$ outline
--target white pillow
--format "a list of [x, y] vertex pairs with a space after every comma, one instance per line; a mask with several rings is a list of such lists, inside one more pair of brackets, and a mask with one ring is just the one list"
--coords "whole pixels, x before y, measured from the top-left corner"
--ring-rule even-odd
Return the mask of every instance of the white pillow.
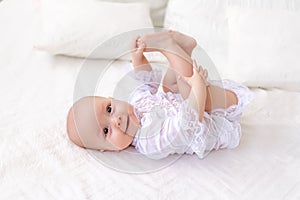
[[237, 6], [241, 8], [253, 8], [273, 10], [281, 11], [282, 10], [299, 11], [300, 9], [300, 1], [298, 0], [227, 0], [229, 6]]
[[275, 10], [244, 8], [233, 7], [228, 9], [229, 19], [229, 64], [227, 68], [224, 72], [224, 78], [228, 78], [243, 82], [249, 86], [276, 87], [300, 91], [300, 63], [299, 59], [300, 47], [300, 13], [283, 10], [279, 12]]
[[228, 4], [227, 0], [194, 0], [188, 2], [184, 0], [170, 0], [167, 7], [164, 25], [166, 28], [170, 28], [187, 34], [193, 37], [197, 40], [198, 45], [202, 47], [207, 53], [214, 63], [219, 71], [225, 66], [227, 62], [228, 42], [228, 31], [226, 9]]
[[[241, 0], [196, 0], [188, 3], [184, 0], [169, 0], [165, 20], [165, 27], [175, 29], [193, 36], [212, 60], [215, 65], [217, 70], [222, 78], [228, 78], [244, 83], [249, 86], [258, 87], [277, 87], [294, 90], [300, 90], [299, 79], [300, 77], [296, 54], [299, 54], [300, 22], [299, 16], [300, 6], [293, 1], [280, 0], [276, 1], [270, 0], [251, 0], [247, 1]], [[284, 30], [279, 28], [284, 26]], [[208, 68], [213, 65], [211, 63]]]
[[119, 2], [125, 3], [140, 2], [144, 2], [148, 4], [150, 9], [150, 13], [153, 24], [156, 27], [163, 27], [163, 20], [165, 15], [165, 11], [168, 1], [169, 0], [97, 0], [100, 1]]
[[104, 47], [109, 47], [110, 49], [101, 48], [91, 54], [91, 52], [99, 45], [115, 36], [122, 33], [138, 29], [151, 28], [153, 27], [149, 12], [149, 8], [147, 4], [143, 3], [122, 3], [100, 2], [96, 0], [41, 0], [41, 35], [36, 42], [35, 47], [39, 49], [44, 50], [52, 54], [61, 54], [71, 56], [109, 59], [121, 54], [126, 50], [129, 50], [129, 45], [133, 36], [132, 33], [122, 35], [121, 39], [115, 38], [108, 43], [104, 43]]

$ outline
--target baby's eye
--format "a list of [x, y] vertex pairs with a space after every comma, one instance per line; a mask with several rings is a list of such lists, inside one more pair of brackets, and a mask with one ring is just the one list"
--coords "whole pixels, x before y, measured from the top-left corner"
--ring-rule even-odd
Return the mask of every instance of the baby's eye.
[[104, 128], [103, 131], [105, 135], [107, 135], [109, 131], [109, 129], [108, 128]]
[[107, 112], [110, 113], [111, 113], [112, 107], [111, 109], [111, 105], [107, 106]]

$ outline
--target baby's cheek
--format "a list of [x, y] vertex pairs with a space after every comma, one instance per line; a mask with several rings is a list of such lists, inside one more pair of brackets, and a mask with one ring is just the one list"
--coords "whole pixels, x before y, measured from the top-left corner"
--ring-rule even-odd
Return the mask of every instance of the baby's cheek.
[[124, 149], [130, 145], [132, 141], [132, 138], [129, 136], [121, 132], [116, 133], [115, 131], [111, 136], [109, 142], [118, 149], [120, 150]]

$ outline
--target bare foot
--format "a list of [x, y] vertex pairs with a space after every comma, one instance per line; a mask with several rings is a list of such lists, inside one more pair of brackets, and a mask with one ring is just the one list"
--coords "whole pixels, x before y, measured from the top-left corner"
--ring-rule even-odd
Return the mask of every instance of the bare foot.
[[197, 43], [195, 39], [194, 38], [184, 34], [177, 31], [171, 30], [171, 28], [168, 32], [176, 42], [187, 54], [191, 56], [193, 49], [196, 47]]
[[171, 47], [175, 45], [178, 45], [174, 40], [171, 35], [166, 32], [156, 32], [158, 33], [149, 34], [145, 35], [138, 39], [138, 46], [139, 46], [143, 43], [147, 44], [146, 45], [146, 49], [145, 50], [146, 52], [155, 51], [163, 51], [167, 50], [168, 52], [169, 47]]
[[[174, 42], [181, 48], [190, 56], [191, 56], [193, 49], [196, 47], [197, 43], [195, 39], [189, 36], [174, 30], [169, 30], [166, 32], [159, 32], [152, 34], [146, 35], [138, 40], [138, 45], [139, 47], [143, 40], [149, 48], [153, 47], [160, 48], [166, 48], [167, 50], [166, 42], [174, 44]], [[155, 49], [149, 49], [145, 51], [152, 51]], [[162, 41], [164, 40], [169, 40], [167, 41]], [[170, 41], [171, 38], [173, 41]], [[169, 37], [170, 35], [171, 37], [170, 39]], [[161, 45], [164, 44], [164, 46]]]
[[157, 51], [165, 55], [169, 61], [168, 57], [169, 57], [171, 53], [173, 58], [173, 56], [178, 56], [185, 60], [186, 61], [192, 63], [191, 56], [183, 49], [179, 45], [173, 38], [172, 35], [167, 32], [157, 32], [159, 33], [150, 34], [146, 35], [139, 39], [138, 44], [139, 47], [143, 42], [146, 45], [145, 52], [150, 52]]

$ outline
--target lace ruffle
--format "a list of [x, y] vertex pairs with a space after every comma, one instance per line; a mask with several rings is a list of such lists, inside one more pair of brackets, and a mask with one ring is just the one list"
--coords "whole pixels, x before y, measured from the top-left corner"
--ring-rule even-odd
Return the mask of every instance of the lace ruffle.
[[237, 97], [238, 101], [238, 105], [233, 105], [225, 109], [215, 109], [210, 113], [212, 114], [221, 115], [225, 115], [227, 119], [234, 120], [239, 120], [241, 114], [254, 98], [254, 93], [249, 90], [249, 88], [243, 85], [227, 79], [220, 81], [212, 80], [208, 81], [214, 85], [215, 85], [231, 91], [235, 93]]
[[181, 126], [182, 134], [188, 136], [189, 140], [189, 144], [185, 152], [188, 154], [192, 154], [195, 153], [197, 154], [199, 158], [203, 158], [204, 156], [208, 154], [208, 151], [206, 154], [207, 145], [209, 144], [207, 139], [208, 139], [207, 133], [206, 135], [205, 132], [205, 122], [203, 119], [203, 123], [199, 122], [199, 114], [196, 110], [189, 106], [189, 101], [188, 99], [184, 101], [183, 102], [181, 108], [178, 114], [181, 118]]
[[[156, 94], [159, 86], [160, 84], [162, 74], [161, 70], [154, 69], [156, 70], [148, 71], [143, 71], [135, 72], [131, 73], [131, 77], [136, 80], [136, 88], [132, 93], [129, 98], [129, 103], [133, 104], [136, 108], [136, 104], [140, 104], [142, 102], [143, 105], [139, 106], [140, 107], [149, 103], [149, 101], [152, 102], [156, 97], [152, 94]], [[148, 109], [145, 107], [141, 109]], [[143, 98], [144, 99], [146, 100], [144, 102]]]
[[162, 71], [158, 69], [154, 69], [151, 71], [142, 71], [136, 72], [134, 78], [135, 76], [135, 79], [140, 81], [144, 83], [150, 83], [154, 82], [156, 83], [160, 83], [162, 76]]

